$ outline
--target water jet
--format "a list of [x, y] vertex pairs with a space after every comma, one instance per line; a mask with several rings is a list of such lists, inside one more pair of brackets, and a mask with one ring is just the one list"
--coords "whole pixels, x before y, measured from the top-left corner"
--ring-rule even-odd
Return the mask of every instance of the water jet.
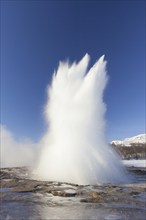
[[116, 154], [106, 142], [105, 131], [105, 121], [104, 117], [106, 109], [106, 106], [103, 101], [103, 93], [107, 83], [108, 78], [106, 68], [106, 62], [103, 55], [89, 70], [87, 70], [90, 56], [87, 54], [77, 63], [70, 64], [67, 62], [60, 62], [58, 69], [53, 75], [51, 86], [48, 87], [48, 100], [45, 109], [45, 115], [48, 126], [48, 129], [41, 141], [41, 149], [39, 162], [36, 171], [39, 178], [45, 180], [67, 182], [81, 184], [89, 184], [106, 183], [118, 181], [118, 182], [123, 181], [125, 176], [121, 162]]

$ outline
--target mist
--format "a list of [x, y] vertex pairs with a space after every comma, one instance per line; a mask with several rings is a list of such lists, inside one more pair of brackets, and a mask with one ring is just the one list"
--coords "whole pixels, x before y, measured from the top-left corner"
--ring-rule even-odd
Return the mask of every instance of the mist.
[[28, 139], [16, 140], [13, 135], [4, 125], [0, 125], [1, 135], [1, 140], [0, 163], [1, 167], [8, 167], [27, 166], [32, 167], [34, 166], [37, 155], [37, 144]]

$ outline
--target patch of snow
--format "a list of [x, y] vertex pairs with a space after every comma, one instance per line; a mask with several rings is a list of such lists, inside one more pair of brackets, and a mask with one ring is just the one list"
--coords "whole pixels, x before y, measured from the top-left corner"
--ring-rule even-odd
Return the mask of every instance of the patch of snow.
[[146, 168], [146, 160], [123, 160], [121, 161], [125, 164], [124, 165], [131, 167], [133, 166], [134, 167], [142, 167]]
[[72, 189], [69, 189], [65, 190], [65, 192], [71, 194], [75, 194], [76, 192], [76, 191]]
[[2, 180], [7, 182], [12, 181], [12, 179], [4, 179]]
[[65, 188], [77, 189], [77, 187], [72, 185], [63, 183], [64, 184], [60, 184], [62, 185], [58, 187], [60, 188], [64, 188], [67, 187]]

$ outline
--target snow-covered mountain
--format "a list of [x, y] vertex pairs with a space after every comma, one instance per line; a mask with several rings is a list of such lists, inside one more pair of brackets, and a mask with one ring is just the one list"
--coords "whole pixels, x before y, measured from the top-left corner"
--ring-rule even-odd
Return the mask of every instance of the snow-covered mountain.
[[111, 142], [112, 145], [119, 146], [125, 146], [129, 147], [133, 145], [141, 145], [146, 144], [146, 134], [141, 134], [136, 136], [128, 138], [127, 138], [121, 141], [122, 140], [115, 140]]

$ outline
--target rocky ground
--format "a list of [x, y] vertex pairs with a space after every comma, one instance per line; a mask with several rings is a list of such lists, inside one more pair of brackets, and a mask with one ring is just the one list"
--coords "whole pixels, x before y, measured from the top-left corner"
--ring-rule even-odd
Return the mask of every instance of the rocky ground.
[[85, 185], [87, 186], [65, 183], [42, 181], [31, 179], [27, 167], [18, 167], [16, 168], [3, 168], [0, 172], [0, 190], [1, 192], [0, 197], [1, 201], [0, 218], [1, 220], [6, 219], [43, 219], [41, 220], [50, 219], [92, 219], [119, 220], [117, 219], [126, 220], [145, 220], [146, 212], [146, 188], [145, 179], [146, 169], [142, 168], [129, 168], [129, 174], [133, 177], [132, 181], [126, 184], [122, 184], [114, 185], [110, 184], [96, 185]]

